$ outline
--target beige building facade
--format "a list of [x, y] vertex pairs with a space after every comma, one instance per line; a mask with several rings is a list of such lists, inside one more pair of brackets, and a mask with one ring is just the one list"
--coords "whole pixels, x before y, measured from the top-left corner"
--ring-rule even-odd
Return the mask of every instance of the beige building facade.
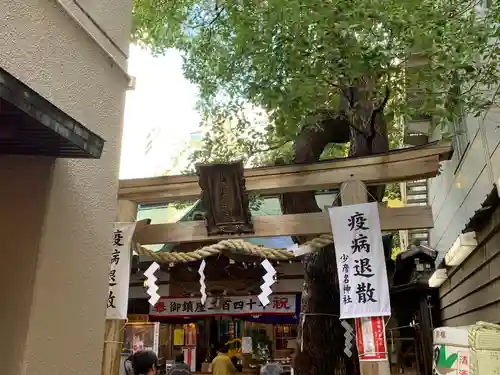
[[[0, 345], [1, 374], [9, 375], [100, 375], [107, 293], [108, 254], [112, 223], [115, 219], [120, 147], [125, 95], [129, 81], [126, 71], [132, 8], [132, 0], [0, 0], [0, 97], [0, 232], [2, 240], [1, 253], [4, 261], [0, 278], [0, 330], [3, 338]], [[32, 111], [38, 102], [51, 111], [52, 115], [39, 112], [36, 119], [32, 116], [30, 121], [44, 122], [53, 115], [57, 126], [70, 123], [70, 118], [105, 142], [102, 150], [86, 157], [70, 155], [60, 141], [52, 141], [50, 150], [43, 145], [51, 139], [38, 138], [38, 132], [28, 133], [23, 142], [37, 145], [37, 156], [27, 148], [17, 147], [26, 155], [8, 155], [15, 142], [8, 135], [17, 133], [20, 122], [3, 95], [9, 95], [16, 100], [34, 100], [29, 104], [23, 104], [23, 111]], [[16, 96], [7, 88], [6, 79], [10, 75], [28, 87]], [[81, 140], [88, 134], [72, 124], [74, 136]], [[54, 147], [60, 150], [64, 158], [51, 155]], [[87, 138], [80, 145], [80, 151], [90, 143]], [[60, 135], [71, 131], [58, 129]]]

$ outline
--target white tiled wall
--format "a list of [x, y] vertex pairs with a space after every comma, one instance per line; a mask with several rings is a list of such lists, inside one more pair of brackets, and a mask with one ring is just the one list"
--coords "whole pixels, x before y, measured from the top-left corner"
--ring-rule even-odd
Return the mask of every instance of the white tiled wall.
[[[439, 261], [450, 247], [476, 210], [480, 208], [486, 196], [493, 188], [493, 184], [500, 176], [500, 121], [500, 108], [494, 108], [480, 118], [469, 117], [467, 123], [468, 138], [470, 143], [467, 151], [461, 161], [455, 156], [449, 161], [443, 163], [442, 173], [437, 177], [431, 180], [429, 184], [429, 201], [433, 209], [434, 227], [431, 231], [430, 240], [431, 246], [440, 252]], [[437, 131], [433, 138], [438, 139]]]

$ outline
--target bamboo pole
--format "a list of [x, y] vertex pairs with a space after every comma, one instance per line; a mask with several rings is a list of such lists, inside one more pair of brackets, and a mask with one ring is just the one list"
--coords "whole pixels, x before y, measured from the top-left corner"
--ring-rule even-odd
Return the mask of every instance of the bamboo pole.
[[[368, 200], [366, 185], [362, 182], [357, 180], [351, 180], [353, 181], [348, 181], [341, 184], [340, 192], [342, 205], [348, 205], [366, 203]], [[387, 360], [377, 361], [360, 361], [360, 371], [361, 375], [391, 375], [390, 365], [387, 355]], [[362, 330], [363, 337], [367, 336], [371, 336], [371, 332], [366, 332]]]
[[[104, 345], [102, 362], [101, 375], [119, 375], [120, 369], [120, 364], [121, 350], [123, 346], [124, 329], [126, 320], [114, 319], [106, 319], [105, 326]], [[134, 202], [126, 200], [119, 200], [117, 208], [117, 222], [135, 222], [137, 215], [137, 204]]]

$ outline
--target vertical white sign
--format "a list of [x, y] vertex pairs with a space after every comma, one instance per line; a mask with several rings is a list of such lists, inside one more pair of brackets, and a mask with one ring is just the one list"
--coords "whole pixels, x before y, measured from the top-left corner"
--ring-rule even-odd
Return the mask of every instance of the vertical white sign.
[[160, 322], [155, 322], [154, 325], [153, 344], [153, 350], [158, 356], [159, 354], [159, 336], [160, 326]]
[[136, 223], [127, 223], [115, 222], [113, 226], [112, 247], [108, 280], [109, 287], [107, 301], [107, 319], [126, 319], [127, 315], [131, 254], [131, 242], [135, 229]]
[[369, 203], [328, 208], [334, 240], [340, 288], [340, 319], [379, 316], [390, 316], [391, 312], [389, 291], [378, 207], [378, 203]]
[[242, 344], [241, 342], [242, 352], [243, 354], [247, 354], [252, 353], [253, 349], [252, 337], [246, 336], [247, 337], [242, 337]]

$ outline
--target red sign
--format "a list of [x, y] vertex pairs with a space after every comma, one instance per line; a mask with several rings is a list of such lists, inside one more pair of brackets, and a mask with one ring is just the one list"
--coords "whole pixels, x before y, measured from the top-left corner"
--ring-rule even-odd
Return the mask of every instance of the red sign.
[[458, 363], [458, 375], [467, 375], [471, 374], [469, 364], [470, 362], [469, 357], [469, 353], [465, 352], [458, 351], [457, 353], [459, 358]]
[[197, 335], [196, 328], [194, 327], [187, 327], [185, 330], [185, 345], [188, 346], [196, 346], [196, 339]]
[[356, 329], [356, 340], [359, 358], [360, 361], [382, 361], [388, 359], [387, 350], [387, 345], [385, 335], [384, 317], [370, 317], [368, 318], [359, 318], [355, 319]]
[[234, 296], [208, 297], [205, 305], [201, 304], [199, 297], [189, 297], [185, 298], [169, 297], [162, 297], [155, 306], [151, 307], [150, 312], [150, 316], [161, 317], [187, 317], [191, 316], [252, 315], [263, 315], [267, 314], [288, 315], [295, 315], [296, 311], [296, 296], [293, 294], [275, 294], [270, 297], [271, 303], [264, 307], [260, 302], [257, 296], [250, 295], [244, 296]]
[[190, 370], [193, 372], [196, 370], [196, 347], [182, 347], [182, 349], [184, 356], [184, 362], [188, 365]]

